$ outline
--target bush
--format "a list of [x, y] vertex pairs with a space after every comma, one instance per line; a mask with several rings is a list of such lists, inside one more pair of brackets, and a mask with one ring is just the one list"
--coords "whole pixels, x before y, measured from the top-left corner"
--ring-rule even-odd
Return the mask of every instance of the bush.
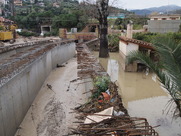
[[96, 77], [94, 81], [94, 86], [96, 89], [96, 93], [95, 91], [92, 95], [93, 98], [98, 98], [102, 92], [105, 92], [108, 88], [108, 86], [110, 82], [110, 78], [108, 76], [104, 76], [102, 77]]
[[138, 40], [147, 41], [145, 42], [150, 42], [154, 39], [160, 35], [161, 34], [155, 33], [150, 33], [152, 32], [144, 33], [140, 33], [142, 32], [133, 34], [133, 38]]
[[143, 28], [143, 26], [139, 24], [134, 24], [133, 27], [134, 30], [138, 30]]
[[109, 47], [119, 47], [119, 38], [120, 34], [110, 34], [109, 36], [108, 34]]
[[38, 36], [38, 34], [33, 32], [25, 31], [21, 31], [23, 32], [17, 32], [19, 35], [27, 37], [34, 36]]
[[4, 30], [4, 27], [2, 26], [0, 26], [0, 30]]
[[163, 34], [157, 33], [153, 33], [149, 32], [147, 33], [137, 33], [133, 34], [133, 38], [139, 40], [140, 40], [148, 42], [152, 42], [154, 40], [158, 38], [164, 38], [164, 37], [173, 39], [173, 41], [174, 39], [176, 43], [180, 43], [181, 41], [181, 32], [175, 33], [170, 33], [172, 32]]
[[51, 36], [51, 33], [49, 32], [47, 33], [46, 33], [42, 36], [46, 37]]

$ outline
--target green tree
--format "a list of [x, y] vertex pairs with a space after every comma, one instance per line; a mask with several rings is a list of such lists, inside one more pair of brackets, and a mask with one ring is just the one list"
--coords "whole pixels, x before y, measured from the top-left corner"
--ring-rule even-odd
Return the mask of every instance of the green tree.
[[179, 30], [177, 31], [181, 32], [181, 23], [179, 26]]
[[53, 19], [52, 27], [55, 28], [69, 28], [76, 27], [76, 26], [78, 22], [77, 18], [75, 14], [62, 14], [58, 16], [55, 16]]
[[108, 22], [107, 18], [109, 14], [109, 0], [95, 0], [97, 1], [89, 0], [91, 1], [87, 0], [82, 3], [81, 7], [83, 7], [86, 14], [90, 16], [89, 17], [93, 19], [97, 19], [99, 23], [99, 30], [100, 44], [99, 57], [104, 58], [109, 57], [108, 42]]
[[153, 46], [159, 56], [159, 61], [157, 62], [152, 61], [149, 56], [144, 54], [141, 52], [133, 52], [129, 55], [128, 59], [128, 63], [130, 63], [136, 60], [138, 60], [140, 61], [152, 70], [158, 77], [163, 86], [168, 92], [172, 97], [173, 101], [175, 102], [177, 106], [177, 110], [179, 111], [179, 115], [181, 118], [181, 60], [181, 43], [176, 43], [173, 39], [160, 37], [161, 38], [159, 38], [153, 42]]

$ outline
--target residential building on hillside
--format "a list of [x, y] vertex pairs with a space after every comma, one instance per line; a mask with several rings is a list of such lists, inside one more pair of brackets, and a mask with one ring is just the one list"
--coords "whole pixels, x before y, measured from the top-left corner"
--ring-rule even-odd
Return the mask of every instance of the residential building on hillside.
[[7, 5], [8, 0], [0, 0], [0, 3], [5, 5], [6, 3]]
[[14, 5], [18, 6], [22, 6], [23, 4], [22, 5], [22, 0], [14, 0]]

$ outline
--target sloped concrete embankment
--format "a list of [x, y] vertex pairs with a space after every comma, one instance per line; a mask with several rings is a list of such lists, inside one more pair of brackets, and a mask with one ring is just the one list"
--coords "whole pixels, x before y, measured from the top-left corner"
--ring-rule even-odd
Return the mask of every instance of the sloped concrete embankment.
[[13, 136], [18, 128], [24, 117], [29, 108], [41, 87], [49, 73], [58, 65], [56, 64], [61, 64], [65, 62], [71, 58], [75, 55], [75, 42], [68, 40], [70, 41], [56, 41], [44, 44], [37, 47], [32, 47], [27, 51], [21, 52], [10, 57], [9, 60], [1, 60], [0, 65], [0, 136]]

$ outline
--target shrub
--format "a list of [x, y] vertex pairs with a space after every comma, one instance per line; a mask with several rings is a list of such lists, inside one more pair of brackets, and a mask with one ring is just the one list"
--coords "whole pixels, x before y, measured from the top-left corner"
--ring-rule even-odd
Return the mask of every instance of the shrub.
[[120, 34], [110, 34], [111, 35], [108, 35], [109, 46], [110, 50], [112, 48], [118, 48], [119, 46], [119, 38]]
[[42, 36], [46, 37], [51, 36], [51, 33], [49, 32], [47, 33], [46, 33]]
[[94, 86], [96, 89], [96, 90], [92, 95], [93, 98], [98, 98], [102, 92], [105, 92], [108, 88], [108, 86], [110, 82], [110, 78], [107, 76], [104, 76], [100, 77], [96, 77], [94, 80]]
[[0, 26], [0, 30], [4, 30], [4, 27], [2, 26]]
[[34, 36], [38, 36], [38, 34], [33, 32], [25, 31], [21, 31], [23, 32], [17, 32], [19, 35], [27, 37]]

